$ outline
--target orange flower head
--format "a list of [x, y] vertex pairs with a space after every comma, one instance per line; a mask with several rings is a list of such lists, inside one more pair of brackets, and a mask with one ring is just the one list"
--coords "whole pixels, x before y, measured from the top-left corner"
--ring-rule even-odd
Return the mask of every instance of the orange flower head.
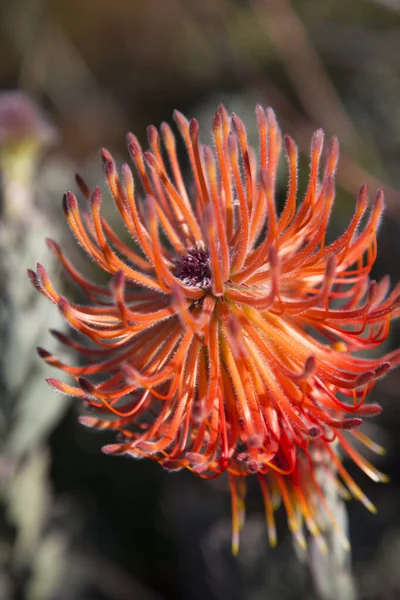
[[87, 205], [82, 211], [73, 192], [65, 194], [63, 205], [68, 224], [86, 253], [110, 276], [109, 286], [97, 285], [79, 273], [54, 241], [48, 240], [49, 247], [88, 298], [88, 304], [73, 304], [58, 294], [41, 264], [29, 274], [34, 286], [57, 306], [71, 327], [85, 336], [85, 343], [53, 331], [57, 339], [83, 357], [80, 366], [69, 366], [41, 348], [38, 353], [47, 363], [73, 376], [74, 386], [52, 378], [47, 381], [58, 391], [84, 400], [93, 413], [79, 419], [86, 426], [120, 431], [120, 442], [104, 447], [106, 453], [152, 458], [171, 470], [186, 468], [207, 479], [229, 472], [233, 510], [233, 551], [237, 552], [244, 511], [245, 475], [257, 475], [264, 498], [270, 542], [276, 544], [274, 511], [281, 499], [286, 508], [289, 526], [299, 543], [304, 545], [306, 529], [325, 547], [319, 526], [325, 518], [338, 528], [324, 493], [323, 479], [361, 500], [371, 511], [375, 509], [342, 464], [339, 454], [347, 454], [372, 480], [386, 480], [352, 445], [353, 438], [379, 453], [382, 449], [357, 429], [364, 417], [380, 413], [381, 406], [365, 402], [377, 379], [400, 361], [399, 351], [379, 358], [363, 358], [355, 352], [379, 346], [387, 337], [391, 318], [399, 313], [400, 286], [390, 292], [388, 277], [378, 283], [368, 278], [377, 253], [376, 234], [383, 207], [382, 191], [369, 207], [367, 185], [362, 186], [348, 230], [328, 246], [325, 237], [335, 193], [334, 176], [338, 158], [338, 141], [331, 140], [322, 176], [318, 173], [324, 137], [319, 129], [312, 138], [309, 182], [303, 201], [297, 205], [298, 151], [292, 138], [284, 137], [289, 183], [285, 207], [277, 213], [275, 189], [282, 139], [273, 110], [256, 107], [259, 136], [259, 157], [248, 144], [245, 126], [236, 114], [230, 117], [222, 105], [213, 119], [214, 148], [200, 144], [198, 122], [175, 112], [175, 118], [187, 149], [193, 180], [186, 186], [178, 161], [174, 134], [168, 124], [148, 128], [149, 151], [143, 152], [135, 136], [128, 134], [128, 146], [144, 195], [139, 199], [129, 165], [123, 164], [120, 176], [109, 152], [101, 150], [105, 173], [113, 199], [132, 240], [129, 244], [121, 240], [101, 213], [101, 194], [98, 187], [91, 193], [81, 176], [76, 179]]

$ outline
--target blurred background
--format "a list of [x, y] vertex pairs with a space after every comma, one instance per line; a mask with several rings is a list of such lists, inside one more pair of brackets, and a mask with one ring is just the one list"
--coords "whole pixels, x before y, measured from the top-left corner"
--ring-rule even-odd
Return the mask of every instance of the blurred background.
[[[47, 329], [63, 327], [56, 309], [30, 287], [25, 270], [41, 261], [68, 296], [78, 298], [45, 248], [45, 235], [57, 238], [80, 267], [85, 259], [65, 227], [61, 206], [61, 194], [74, 186], [73, 172], [78, 171], [93, 185], [103, 181], [98, 148], [105, 145], [120, 163], [127, 158], [124, 133], [133, 130], [145, 146], [147, 125], [171, 120], [174, 107], [200, 120], [204, 141], [209, 134], [212, 115], [221, 101], [241, 116], [249, 128], [249, 137], [255, 136], [254, 104], [273, 105], [283, 130], [297, 140], [302, 154], [300, 182], [307, 177], [310, 136], [318, 126], [340, 138], [342, 154], [337, 177], [338, 193], [331, 225], [332, 237], [342, 231], [352, 213], [358, 188], [368, 180], [372, 197], [379, 186], [385, 189], [386, 214], [380, 230], [378, 256], [373, 277], [389, 273], [395, 282], [400, 276], [400, 0], [113, 0], [0, 0], [0, 600], [223, 600], [328, 599], [395, 600], [400, 597], [400, 466], [400, 372], [391, 374], [374, 389], [373, 398], [385, 407], [382, 415], [364, 427], [388, 452], [375, 463], [392, 478], [388, 485], [371, 483], [361, 472], [354, 475], [380, 512], [370, 516], [356, 500], [347, 504], [352, 555], [335, 560], [296, 556], [281, 512], [278, 517], [280, 543], [274, 551], [268, 548], [262, 503], [257, 486], [249, 485], [248, 516], [237, 559], [230, 555], [230, 498], [224, 477], [208, 484], [188, 473], [167, 474], [158, 465], [103, 456], [99, 449], [113, 437], [84, 430], [77, 422], [78, 407], [49, 389], [43, 379], [54, 374], [35, 354], [35, 345], [57, 349]], [[400, 327], [394, 322], [386, 351], [400, 344]], [[285, 177], [279, 183], [278, 198], [285, 197]]]

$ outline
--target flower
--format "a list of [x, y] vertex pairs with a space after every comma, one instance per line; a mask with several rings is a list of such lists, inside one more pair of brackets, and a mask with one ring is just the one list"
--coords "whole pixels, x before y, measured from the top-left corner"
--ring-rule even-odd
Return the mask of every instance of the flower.
[[42, 152], [55, 144], [57, 140], [57, 131], [47, 120], [33, 100], [20, 91], [2, 91], [0, 95], [0, 161], [1, 183], [1, 217], [11, 223], [18, 224], [31, 219], [33, 210], [33, 180], [36, 175], [38, 162]]
[[148, 128], [149, 151], [143, 152], [135, 136], [128, 134], [128, 145], [145, 197], [139, 201], [130, 167], [124, 163], [120, 177], [109, 152], [101, 150], [106, 178], [116, 206], [133, 241], [129, 245], [123, 242], [100, 213], [101, 195], [98, 187], [91, 193], [80, 175], [76, 179], [89, 210], [83, 213], [72, 191], [64, 195], [63, 208], [70, 228], [87, 254], [111, 277], [109, 286], [97, 285], [79, 273], [53, 240], [47, 245], [88, 298], [89, 304], [73, 304], [58, 294], [41, 264], [29, 274], [34, 286], [56, 305], [70, 325], [87, 339], [87, 344], [53, 331], [57, 339], [83, 357], [83, 366], [69, 366], [41, 348], [38, 353], [47, 363], [73, 376], [75, 386], [51, 378], [47, 382], [58, 391], [84, 400], [94, 413], [79, 418], [86, 426], [120, 431], [120, 441], [102, 449], [107, 453], [153, 458], [169, 470], [187, 468], [207, 479], [229, 472], [233, 511], [233, 551], [237, 552], [244, 511], [245, 475], [257, 474], [264, 498], [270, 542], [276, 544], [274, 511], [281, 498], [287, 511], [289, 526], [299, 543], [305, 544], [304, 527], [324, 545], [319, 526], [323, 517], [338, 527], [324, 495], [320, 474], [361, 501], [371, 510], [375, 509], [342, 464], [337, 452], [346, 454], [375, 481], [386, 480], [351, 444], [353, 438], [379, 453], [382, 449], [357, 429], [364, 417], [380, 413], [381, 406], [365, 402], [377, 379], [400, 361], [398, 351], [379, 358], [364, 358], [354, 353], [379, 346], [387, 337], [391, 318], [399, 313], [400, 286], [389, 292], [389, 278], [378, 283], [368, 278], [377, 253], [376, 234], [383, 207], [382, 191], [369, 209], [367, 184], [360, 189], [353, 218], [344, 234], [327, 246], [325, 238], [335, 192], [334, 177], [338, 156], [338, 141], [331, 140], [323, 176], [318, 175], [324, 135], [319, 129], [312, 138], [309, 182], [304, 200], [297, 206], [298, 152], [291, 137], [283, 138], [290, 182], [282, 214], [277, 213], [275, 188], [282, 138], [273, 110], [256, 107], [259, 136], [259, 159], [248, 144], [244, 123], [221, 106], [213, 119], [214, 149], [199, 143], [199, 124], [176, 111], [175, 118], [187, 148], [194, 186], [186, 187], [178, 161], [174, 136], [168, 124], [161, 124], [161, 136], [154, 126]]

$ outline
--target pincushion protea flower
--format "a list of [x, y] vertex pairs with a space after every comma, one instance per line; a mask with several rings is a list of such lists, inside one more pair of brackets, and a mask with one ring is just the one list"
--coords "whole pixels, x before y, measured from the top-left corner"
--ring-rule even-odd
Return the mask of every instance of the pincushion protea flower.
[[101, 195], [97, 187], [92, 194], [80, 176], [76, 181], [87, 203], [87, 213], [80, 210], [74, 193], [66, 193], [63, 204], [67, 223], [85, 251], [111, 278], [107, 288], [89, 281], [75, 269], [54, 241], [47, 244], [88, 298], [88, 305], [71, 303], [57, 293], [42, 266], [28, 273], [35, 287], [56, 304], [71, 326], [86, 337], [87, 345], [54, 331], [56, 338], [83, 356], [83, 366], [68, 366], [41, 348], [38, 353], [47, 363], [73, 376], [76, 385], [48, 379], [53, 388], [86, 401], [96, 414], [79, 418], [86, 426], [120, 431], [120, 442], [104, 447], [106, 453], [152, 458], [171, 470], [187, 468], [207, 479], [229, 472], [233, 510], [233, 549], [236, 553], [244, 514], [245, 475], [257, 474], [264, 498], [270, 542], [276, 544], [274, 513], [280, 498], [287, 509], [289, 527], [301, 544], [305, 544], [304, 529], [315, 535], [325, 549], [319, 526], [325, 518], [338, 528], [315, 472], [322, 470], [340, 490], [346, 488], [371, 510], [375, 509], [342, 464], [337, 452], [346, 454], [375, 481], [383, 481], [386, 477], [364, 459], [352, 445], [353, 438], [379, 453], [381, 449], [357, 429], [363, 417], [380, 413], [380, 406], [365, 401], [376, 380], [400, 361], [397, 351], [382, 358], [362, 358], [353, 352], [378, 347], [387, 336], [391, 317], [399, 312], [400, 286], [389, 293], [389, 278], [377, 283], [367, 279], [376, 256], [376, 233], [383, 206], [382, 191], [369, 209], [367, 185], [362, 186], [348, 230], [332, 244], [324, 243], [335, 192], [334, 175], [338, 157], [338, 141], [331, 140], [322, 178], [318, 174], [324, 134], [319, 129], [312, 139], [309, 183], [303, 202], [297, 207], [297, 148], [290, 136], [283, 139], [290, 178], [285, 208], [278, 217], [275, 198], [275, 187], [282, 137], [272, 110], [256, 107], [260, 143], [259, 158], [248, 144], [244, 123], [221, 106], [213, 120], [214, 148], [199, 144], [199, 125], [176, 111], [175, 118], [186, 145], [194, 184], [186, 188], [178, 162], [174, 136], [168, 124], [161, 124], [161, 136], [153, 126], [148, 127], [149, 152], [143, 152], [135, 136], [128, 134], [128, 147], [145, 194], [139, 200], [130, 168], [124, 163], [120, 176], [108, 151], [101, 150], [105, 173], [116, 206], [133, 241], [127, 246], [100, 213]]

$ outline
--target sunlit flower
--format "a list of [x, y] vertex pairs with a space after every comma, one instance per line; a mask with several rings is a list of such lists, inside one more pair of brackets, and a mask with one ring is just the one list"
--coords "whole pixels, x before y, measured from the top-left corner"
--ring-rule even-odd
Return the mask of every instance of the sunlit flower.
[[71, 303], [57, 293], [42, 266], [29, 273], [34, 286], [58, 306], [68, 323], [84, 336], [84, 340], [53, 332], [58, 339], [83, 357], [83, 366], [68, 366], [41, 348], [38, 353], [49, 364], [73, 375], [75, 386], [50, 378], [49, 385], [66, 394], [83, 399], [96, 413], [79, 419], [86, 426], [120, 431], [119, 441], [102, 449], [107, 453], [152, 458], [171, 470], [187, 468], [207, 479], [229, 472], [233, 510], [233, 549], [236, 553], [244, 514], [245, 476], [256, 474], [262, 489], [271, 544], [275, 544], [274, 510], [282, 499], [291, 530], [302, 545], [306, 529], [324, 545], [319, 526], [323, 518], [338, 528], [316, 472], [323, 472], [342, 492], [346, 488], [370, 509], [375, 509], [348, 473], [337, 454], [346, 454], [376, 482], [386, 478], [352, 447], [353, 438], [379, 453], [381, 449], [357, 429], [363, 417], [380, 413], [381, 407], [364, 401], [377, 380], [400, 361], [397, 351], [382, 358], [363, 358], [353, 352], [378, 347], [388, 335], [390, 320], [399, 310], [400, 287], [389, 293], [389, 278], [377, 283], [367, 278], [376, 256], [376, 234], [383, 207], [382, 191], [369, 208], [367, 185], [362, 186], [348, 230], [333, 243], [326, 245], [325, 238], [335, 192], [334, 175], [338, 157], [338, 142], [331, 140], [322, 177], [318, 176], [324, 133], [317, 130], [312, 140], [309, 182], [303, 202], [297, 207], [298, 148], [288, 135], [284, 140], [289, 183], [285, 207], [278, 216], [275, 189], [282, 140], [274, 112], [256, 107], [260, 146], [258, 158], [247, 142], [245, 125], [221, 106], [213, 120], [214, 148], [199, 144], [199, 125], [176, 111], [175, 118], [186, 145], [193, 179], [186, 187], [178, 161], [174, 136], [168, 124], [148, 128], [149, 152], [143, 152], [135, 136], [128, 134], [128, 145], [143, 193], [136, 193], [131, 169], [124, 163], [120, 176], [108, 151], [102, 151], [105, 174], [115, 203], [133, 242], [123, 242], [100, 213], [101, 195], [98, 187], [91, 193], [80, 176], [76, 180], [89, 208], [82, 212], [72, 191], [65, 194], [63, 206], [68, 225], [85, 251], [111, 278], [106, 288], [88, 280], [75, 269], [54, 241], [47, 242], [67, 272], [88, 297], [88, 305]]

